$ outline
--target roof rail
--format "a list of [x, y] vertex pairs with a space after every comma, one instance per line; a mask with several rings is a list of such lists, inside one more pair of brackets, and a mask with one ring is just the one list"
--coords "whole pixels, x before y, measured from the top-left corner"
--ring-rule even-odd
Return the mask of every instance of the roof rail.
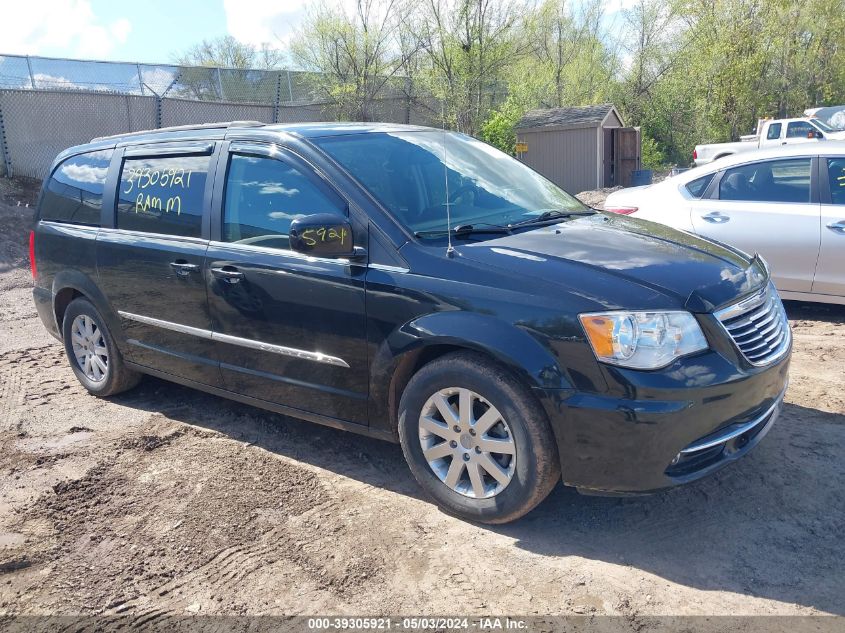
[[91, 142], [120, 138], [130, 138], [143, 135], [163, 132], [214, 129], [242, 128], [251, 127], [262, 127], [268, 124], [258, 121], [233, 121], [229, 122], [224, 122], [197, 124], [165, 127], [111, 135], [92, 138]]

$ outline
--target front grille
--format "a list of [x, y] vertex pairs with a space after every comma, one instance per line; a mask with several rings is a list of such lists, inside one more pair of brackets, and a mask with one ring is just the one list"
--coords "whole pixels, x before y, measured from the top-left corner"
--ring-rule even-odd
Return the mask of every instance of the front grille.
[[744, 357], [751, 363], [758, 366], [770, 364], [783, 356], [789, 347], [791, 335], [787, 318], [781, 300], [771, 283], [766, 289], [734, 305], [717, 312], [716, 316], [728, 333]]

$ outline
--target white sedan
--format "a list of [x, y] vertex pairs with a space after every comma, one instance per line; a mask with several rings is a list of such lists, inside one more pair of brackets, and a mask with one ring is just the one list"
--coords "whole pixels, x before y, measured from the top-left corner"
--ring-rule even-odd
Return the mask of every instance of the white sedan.
[[810, 301], [845, 304], [845, 142], [786, 146], [727, 157], [710, 164], [689, 170], [654, 185], [624, 189], [610, 194], [605, 203], [605, 210], [657, 222], [731, 245], [748, 253], [758, 253], [768, 262], [775, 283], [783, 298]]

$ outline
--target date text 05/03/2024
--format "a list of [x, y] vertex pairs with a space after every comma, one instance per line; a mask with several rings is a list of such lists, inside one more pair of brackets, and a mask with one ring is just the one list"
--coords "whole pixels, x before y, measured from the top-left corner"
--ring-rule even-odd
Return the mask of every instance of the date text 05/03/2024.
[[505, 630], [526, 630], [528, 625], [525, 620], [506, 617], [407, 617], [400, 618], [380, 617], [316, 617], [308, 619], [307, 628], [312, 631], [329, 630], [361, 631], [368, 630], [388, 630], [407, 631], [430, 630], [452, 630], [456, 631], [465, 630], [490, 631]]

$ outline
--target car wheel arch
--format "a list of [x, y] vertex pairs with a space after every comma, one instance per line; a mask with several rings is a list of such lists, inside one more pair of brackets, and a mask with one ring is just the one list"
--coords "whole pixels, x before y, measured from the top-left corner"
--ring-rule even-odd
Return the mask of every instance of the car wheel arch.
[[70, 303], [75, 299], [79, 297], [88, 297], [76, 288], [70, 286], [66, 286], [54, 293], [53, 306], [54, 315], [56, 320], [56, 324], [60, 329], [63, 322], [65, 312]]
[[556, 389], [569, 387], [568, 380], [559, 370], [556, 357], [535, 338], [522, 329], [491, 316], [460, 312], [440, 312], [420, 317], [398, 328], [382, 342], [373, 359], [371, 377], [371, 393], [375, 411], [370, 420], [388, 420], [391, 432], [396, 430], [398, 406], [403, 391], [413, 375], [428, 363], [449, 353], [463, 351], [479, 353], [505, 368], [529, 388], [547, 388]]
[[82, 297], [90, 301], [101, 314], [119, 347], [126, 341], [120, 319], [94, 281], [83, 272], [76, 270], [66, 270], [57, 273], [52, 283], [53, 307], [57, 325], [60, 331], [65, 310], [74, 299]]

